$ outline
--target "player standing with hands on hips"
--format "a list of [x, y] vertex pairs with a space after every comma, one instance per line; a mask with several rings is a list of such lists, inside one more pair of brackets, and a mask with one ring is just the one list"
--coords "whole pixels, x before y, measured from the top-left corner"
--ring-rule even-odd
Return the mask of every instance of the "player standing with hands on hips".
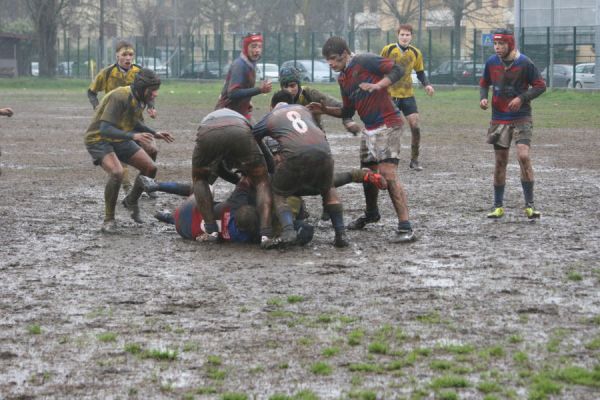
[[489, 107], [488, 98], [489, 87], [493, 86], [492, 101], [492, 117], [486, 141], [494, 146], [495, 159], [494, 180], [494, 208], [486, 217], [500, 219], [504, 214], [503, 202], [509, 150], [512, 141], [514, 140], [521, 173], [521, 180], [525, 201], [525, 213], [528, 219], [540, 218], [541, 214], [534, 208], [534, 178], [530, 152], [532, 133], [532, 116], [531, 101], [546, 91], [546, 86], [537, 68], [529, 58], [516, 49], [514, 36], [512, 32], [505, 29], [499, 29], [493, 32], [494, 54], [486, 62], [484, 72], [480, 82], [480, 108], [485, 110]]

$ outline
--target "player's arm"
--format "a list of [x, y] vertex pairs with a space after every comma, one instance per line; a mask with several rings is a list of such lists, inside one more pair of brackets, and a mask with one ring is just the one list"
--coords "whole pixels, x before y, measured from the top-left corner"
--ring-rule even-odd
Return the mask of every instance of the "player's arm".
[[[333, 107], [342, 108], [342, 102], [329, 95], [322, 93], [315, 89], [311, 89], [310, 95], [313, 100], [314, 98], [316, 102], [323, 103], [329, 107]], [[357, 135], [361, 130], [360, 125], [353, 121], [352, 117], [347, 117], [342, 119], [342, 123], [348, 132], [352, 133], [353, 135]]]
[[167, 132], [158, 132], [144, 124], [142, 121], [137, 121], [136, 125], [134, 127], [134, 131], [137, 132], [147, 132], [151, 134], [157, 139], [161, 139], [167, 142], [173, 142], [174, 138], [172, 137], [171, 133]]
[[231, 77], [227, 91], [228, 97], [233, 100], [249, 97], [255, 96], [262, 93], [261, 87], [244, 88], [244, 78], [245, 72], [242, 64], [238, 63], [234, 63], [231, 67], [230, 75]]
[[363, 82], [359, 85], [360, 89], [366, 91], [371, 92], [385, 89], [397, 82], [403, 77], [405, 70], [401, 65], [395, 64], [392, 60], [381, 57], [374, 57], [365, 61], [365, 67], [372, 72], [378, 75], [383, 75], [382, 79], [375, 83]]
[[88, 89], [87, 94], [88, 99], [94, 110], [98, 107], [99, 103], [98, 97], [98, 93], [104, 90], [105, 83], [104, 82], [104, 74], [101, 70], [96, 76]]
[[491, 84], [489, 68], [488, 62], [485, 65], [483, 74], [480, 80], [480, 108], [484, 110], [488, 109], [488, 103], [489, 87]]
[[530, 87], [527, 91], [519, 96], [523, 102], [531, 101], [539, 96], [546, 91], [546, 84], [542, 78], [540, 73], [536, 66], [531, 62], [527, 67], [527, 77], [530, 83]]
[[14, 113], [12, 109], [9, 107], [5, 108], [0, 108], [0, 115], [3, 116], [11, 117]]

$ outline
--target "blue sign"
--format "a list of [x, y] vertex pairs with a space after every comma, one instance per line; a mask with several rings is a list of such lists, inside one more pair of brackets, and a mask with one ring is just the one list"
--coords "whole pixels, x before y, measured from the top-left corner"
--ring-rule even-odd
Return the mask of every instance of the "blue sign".
[[482, 34], [482, 46], [487, 47], [493, 47], [493, 34]]

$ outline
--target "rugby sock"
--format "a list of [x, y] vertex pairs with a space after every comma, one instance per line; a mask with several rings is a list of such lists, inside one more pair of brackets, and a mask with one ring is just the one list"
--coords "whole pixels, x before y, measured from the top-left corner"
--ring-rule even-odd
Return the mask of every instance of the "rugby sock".
[[534, 196], [533, 191], [534, 185], [534, 181], [524, 181], [522, 180], [521, 182], [523, 190], [524, 195], [525, 203], [528, 206], [533, 205], [534, 201]]
[[505, 185], [494, 185], [494, 207], [502, 207], [503, 205], [503, 201]]
[[293, 229], [293, 215], [290, 207], [285, 204], [284, 205], [277, 207], [277, 215], [279, 219], [280, 223], [282, 227], [282, 230], [286, 230]]
[[410, 222], [411, 221], [405, 220], [407, 221], [400, 221], [398, 224], [398, 230], [401, 231], [408, 231], [412, 230], [412, 226]]
[[190, 196], [193, 192], [191, 186], [188, 184], [184, 184], [176, 182], [159, 182], [157, 190], [163, 192], [183, 196]]
[[362, 180], [356, 181], [353, 180], [353, 176], [351, 172], [341, 172], [339, 173], [335, 173], [334, 178], [334, 187], [338, 187], [343, 186], [352, 182], [362, 182]]
[[114, 176], [115, 175], [110, 175], [105, 187], [104, 197], [105, 199], [105, 216], [104, 221], [109, 221], [115, 219], [115, 210], [118, 198], [119, 190], [121, 186], [121, 180]]
[[412, 136], [411, 143], [411, 159], [413, 160], [417, 160], [419, 156], [420, 138], [420, 129], [421, 128], [417, 127], [411, 129], [411, 138]]
[[331, 221], [333, 226], [336, 233], [345, 231], [345, 227], [343, 217], [343, 206], [340, 204], [329, 204], [325, 206], [325, 211], [327, 211], [330, 216]]
[[363, 187], [365, 196], [366, 205], [366, 209], [365, 213], [369, 216], [370, 214], [374, 216], [379, 215], [378, 204], [378, 197], [379, 189], [375, 185], [371, 184], [363, 183]]
[[144, 187], [142, 182], [140, 178], [138, 177], [142, 174], [138, 174], [130, 191], [126, 198], [128, 203], [133, 204], [137, 202], [141, 195], [144, 190]]

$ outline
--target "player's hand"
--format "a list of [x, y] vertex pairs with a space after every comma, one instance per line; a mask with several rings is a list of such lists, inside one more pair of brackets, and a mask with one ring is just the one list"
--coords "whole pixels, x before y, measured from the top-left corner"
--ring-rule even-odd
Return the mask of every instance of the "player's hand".
[[520, 97], [517, 97], [515, 98], [509, 102], [508, 107], [510, 111], [514, 112], [518, 111], [521, 107], [522, 103], [522, 101]]
[[345, 123], [346, 130], [356, 136], [361, 132], [361, 128], [359, 124], [353, 121], [348, 121], [350, 122]]
[[157, 132], [157, 135], [156, 133], [155, 138], [164, 140], [165, 141], [168, 143], [170, 143], [174, 141], [174, 138], [171, 133], [167, 132]]
[[432, 85], [426, 85], [424, 89], [429, 96], [433, 96], [435, 92], [435, 91]]
[[133, 140], [144, 144], [151, 144], [154, 137], [155, 136], [150, 133], [146, 132], [141, 132], [143, 133], [135, 133], [133, 136]]
[[325, 108], [324, 104], [317, 102], [310, 102], [306, 107], [310, 112], [316, 115], [319, 115], [324, 113], [325, 112]]
[[1, 109], [0, 110], [0, 115], [5, 115], [3, 116], [11, 117], [14, 113], [12, 109], [10, 108], [3, 108]]
[[260, 89], [261, 93], [268, 93], [272, 91], [272, 82], [269, 80], [265, 80], [261, 81]]
[[148, 108], [147, 110], [147, 114], [148, 114], [150, 118], [155, 119], [157, 116], [157, 110], [154, 108]]
[[363, 82], [359, 84], [359, 88], [364, 91], [366, 91], [370, 93], [374, 91], [377, 91], [381, 89], [381, 86], [379, 85], [380, 84], [374, 83]]
[[483, 99], [481, 100], [480, 101], [480, 108], [484, 110], [487, 110], [488, 108], [488, 99]]

